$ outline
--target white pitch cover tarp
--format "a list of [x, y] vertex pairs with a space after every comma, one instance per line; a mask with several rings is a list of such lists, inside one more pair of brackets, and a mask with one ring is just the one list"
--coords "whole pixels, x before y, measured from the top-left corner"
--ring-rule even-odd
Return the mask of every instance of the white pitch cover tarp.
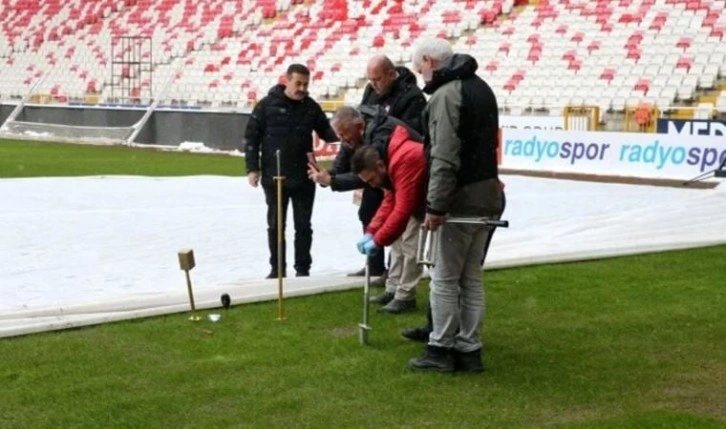
[[[0, 220], [2, 224], [0, 255], [0, 336], [9, 336], [189, 310], [184, 273], [180, 270], [176, 252], [184, 248], [193, 248], [197, 264], [191, 273], [198, 308], [220, 307], [219, 295], [227, 292], [235, 303], [277, 299], [277, 280], [262, 280], [269, 271], [264, 197], [261, 188], [251, 189], [244, 178], [209, 176], [166, 178], [108, 176], [104, 177], [0, 179]], [[510, 220], [510, 228], [497, 230], [487, 262], [489, 268], [578, 260], [726, 243], [726, 193], [723, 186], [713, 189], [682, 189], [505, 176], [508, 206], [503, 219]], [[293, 278], [293, 225], [290, 213], [287, 228], [289, 271], [284, 296], [305, 295], [362, 286], [362, 280], [344, 275], [361, 267], [365, 259], [354, 248], [362, 232], [350, 194], [318, 188], [313, 217], [313, 265], [310, 278]], [[350, 326], [359, 323], [360, 296], [351, 304]]]

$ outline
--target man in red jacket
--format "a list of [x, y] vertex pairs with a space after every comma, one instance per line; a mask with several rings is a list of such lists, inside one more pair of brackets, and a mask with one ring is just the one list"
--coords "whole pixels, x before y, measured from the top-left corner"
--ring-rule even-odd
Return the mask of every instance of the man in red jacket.
[[[384, 200], [366, 229], [366, 233], [358, 243], [358, 251], [370, 256], [393, 243], [407, 231], [418, 232], [425, 206], [426, 162], [422, 144], [412, 139], [405, 127], [397, 127], [393, 131], [387, 145], [382, 150], [374, 146], [364, 146], [358, 149], [352, 159], [352, 170], [368, 185], [385, 189]], [[415, 308], [415, 295], [397, 289], [393, 300], [385, 306], [394, 309], [398, 312], [408, 311]], [[409, 258], [415, 264], [415, 258]]]

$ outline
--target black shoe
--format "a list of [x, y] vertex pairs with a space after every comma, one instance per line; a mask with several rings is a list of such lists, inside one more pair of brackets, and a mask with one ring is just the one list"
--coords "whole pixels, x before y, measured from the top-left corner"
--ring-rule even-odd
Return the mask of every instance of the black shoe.
[[[271, 271], [266, 278], [267, 279], [274, 279], [278, 278], [278, 272], [276, 269], [272, 269]], [[284, 271], [282, 275], [283, 278], [286, 277], [286, 273]]]
[[484, 371], [481, 353], [481, 349], [466, 353], [454, 351], [453, 354], [456, 371], [465, 372], [480, 373]]
[[425, 370], [443, 372], [454, 372], [455, 368], [454, 359], [449, 349], [428, 345], [423, 356], [409, 360], [409, 368], [415, 370]]
[[399, 314], [416, 310], [416, 300], [399, 300], [395, 298], [379, 309], [378, 312], [388, 313], [393, 314]]
[[310, 270], [297, 270], [296, 273], [296, 277], [308, 277], [310, 276], [309, 271]]
[[346, 275], [349, 277], [364, 277], [365, 275], [365, 267], [361, 269], [355, 272], [353, 272]]
[[374, 303], [378, 303], [384, 305], [388, 304], [390, 302], [394, 299], [394, 293], [390, 292], [384, 292], [382, 293], [371, 298], [370, 298], [369, 302]]
[[422, 326], [424, 327], [410, 328], [406, 329], [402, 332], [402, 336], [413, 341], [422, 342], [424, 343], [428, 341], [431, 330], [429, 326]]

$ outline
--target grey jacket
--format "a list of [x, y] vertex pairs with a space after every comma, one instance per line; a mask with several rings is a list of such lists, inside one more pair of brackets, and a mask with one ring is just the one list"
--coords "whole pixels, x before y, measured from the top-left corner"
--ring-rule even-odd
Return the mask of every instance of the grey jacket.
[[[481, 111], [494, 109], [492, 114], [496, 116], [496, 101], [493, 106], [484, 104], [476, 106], [477, 112], [468, 112], [462, 108], [463, 102], [462, 79], [480, 79], [474, 75], [477, 63], [469, 56], [456, 55], [442, 65], [424, 90], [432, 93], [426, 109], [428, 133], [426, 140], [429, 160], [429, 180], [427, 194], [427, 212], [437, 214], [448, 214], [452, 216], [494, 216], [502, 210], [502, 194], [499, 180], [497, 175], [468, 183], [462, 184], [461, 176], [463, 164], [467, 164], [469, 169], [486, 168], [486, 163], [461, 159], [464, 151], [462, 136], [467, 134], [462, 129], [463, 115], [470, 115], [469, 124], [476, 120]], [[496, 142], [476, 142], [481, 145], [492, 144], [496, 147]]]

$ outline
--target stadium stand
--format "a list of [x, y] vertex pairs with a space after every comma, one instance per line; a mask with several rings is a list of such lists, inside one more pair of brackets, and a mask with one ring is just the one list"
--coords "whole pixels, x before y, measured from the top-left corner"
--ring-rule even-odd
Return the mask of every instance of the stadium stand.
[[[114, 76], [111, 72], [112, 62], [129, 55], [113, 43], [121, 36], [147, 37], [150, 43], [139, 52], [139, 61], [147, 60], [152, 68], [148, 78], [135, 80], [124, 96], [131, 102], [148, 103], [152, 95], [158, 97], [165, 82], [175, 79], [161, 101], [165, 105], [249, 109], [283, 74], [289, 62], [305, 62], [313, 71], [312, 95], [321, 100], [357, 102], [365, 82], [365, 63], [372, 54], [385, 53], [401, 64], [409, 64], [412, 47], [420, 37], [441, 36], [450, 38], [456, 50], [471, 53], [480, 63], [480, 74], [494, 86], [503, 108], [514, 114], [527, 110], [560, 112], [564, 105], [595, 105], [603, 112], [648, 103], [663, 109], [688, 103], [697, 107], [695, 117], [726, 111], [726, 88], [720, 80], [726, 73], [726, 4], [721, 0], [543, 0], [537, 1], [491, 0], [405, 1], [383, 0], [133, 0], [63, 1], [0, 0], [0, 99], [21, 99], [38, 80], [33, 102], [114, 102]], [[124, 69], [119, 79], [128, 79], [138, 71], [132, 66]]]

